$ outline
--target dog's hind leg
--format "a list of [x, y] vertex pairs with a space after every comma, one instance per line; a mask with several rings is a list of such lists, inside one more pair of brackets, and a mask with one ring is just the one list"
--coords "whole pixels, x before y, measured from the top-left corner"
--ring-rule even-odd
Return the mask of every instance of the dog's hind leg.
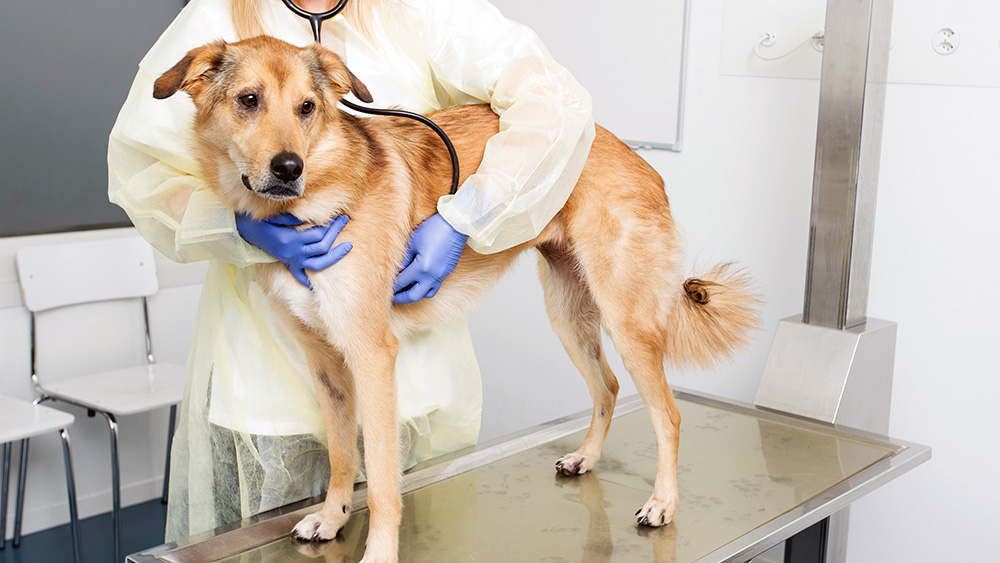
[[564, 475], [578, 475], [589, 471], [599, 459], [602, 445], [609, 429], [615, 407], [619, 384], [607, 361], [602, 347], [600, 327], [601, 323], [600, 313], [585, 281], [582, 277], [578, 263], [569, 252], [549, 246], [540, 247], [539, 273], [544, 289], [546, 307], [552, 326], [574, 364], [584, 377], [594, 404], [591, 423], [585, 438], [579, 449], [560, 458], [556, 463], [557, 470]]
[[[671, 521], [678, 502], [677, 475], [677, 454], [679, 442], [680, 415], [665, 377], [664, 362], [667, 343], [667, 326], [681, 283], [677, 265], [679, 252], [664, 202], [658, 210], [662, 215], [630, 209], [625, 201], [613, 214], [609, 209], [595, 205], [588, 208], [592, 215], [581, 214], [571, 226], [574, 243], [574, 252], [600, 313], [601, 320], [645, 404], [651, 418], [657, 445], [657, 468], [653, 494], [649, 500], [637, 513], [639, 524], [661, 526]], [[604, 225], [603, 231], [589, 228], [595, 224]]]
[[332, 539], [338, 535], [350, 516], [354, 481], [359, 469], [359, 456], [357, 444], [357, 422], [354, 381], [342, 355], [314, 334], [311, 338], [300, 338], [308, 360], [322, 414], [327, 435], [331, 475], [325, 503], [319, 511], [304, 518], [293, 528], [293, 537], [308, 541]]
[[672, 520], [678, 501], [677, 472], [680, 422], [680, 414], [666, 380], [663, 367], [663, 347], [651, 344], [652, 334], [637, 333], [627, 329], [612, 332], [612, 338], [645, 404], [651, 419], [657, 444], [657, 467], [653, 493], [650, 498], [636, 513], [638, 523], [655, 527], [665, 525]]
[[657, 445], [657, 467], [653, 495], [636, 513], [638, 523], [656, 527], [671, 522], [678, 503], [677, 468], [680, 424], [680, 414], [665, 377], [664, 358], [666, 336], [661, 319], [650, 313], [655, 310], [656, 297], [654, 288], [649, 295], [638, 289], [641, 284], [632, 285], [633, 294], [628, 298], [620, 289], [626, 283], [620, 280], [599, 289], [595, 288], [594, 293], [602, 314], [603, 323], [635, 384], [650, 416]]

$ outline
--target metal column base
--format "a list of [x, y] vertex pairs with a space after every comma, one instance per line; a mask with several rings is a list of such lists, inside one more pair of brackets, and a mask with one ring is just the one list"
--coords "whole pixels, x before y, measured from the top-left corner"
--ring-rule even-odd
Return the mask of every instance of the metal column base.
[[786, 318], [779, 322], [755, 399], [755, 406], [797, 415], [816, 420], [884, 434], [888, 432], [896, 333], [897, 323], [869, 318], [865, 324], [850, 329], [842, 330], [802, 323], [799, 318]]
[[797, 534], [786, 541], [784, 559], [784, 563], [825, 563], [827, 559], [828, 528], [829, 518], [819, 522]]

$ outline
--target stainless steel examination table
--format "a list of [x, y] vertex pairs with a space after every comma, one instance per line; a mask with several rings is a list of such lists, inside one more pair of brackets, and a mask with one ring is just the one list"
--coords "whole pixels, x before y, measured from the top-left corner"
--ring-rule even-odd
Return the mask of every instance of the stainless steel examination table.
[[[683, 419], [679, 471], [680, 503], [673, 524], [655, 529], [636, 525], [634, 513], [650, 496], [655, 469], [655, 443], [647, 414], [638, 398], [621, 401], [600, 459], [593, 472], [577, 477], [563, 477], [554, 470], [555, 459], [578, 448], [589, 421], [590, 412], [548, 423], [520, 434], [414, 468], [403, 478], [404, 510], [400, 538], [401, 562], [621, 561], [690, 562], [744, 561], [785, 540], [810, 536], [836, 511], [930, 458], [928, 447], [812, 423], [692, 393], [676, 392]], [[134, 563], [357, 561], [362, 557], [367, 529], [367, 509], [357, 509], [342, 534], [332, 542], [310, 544], [289, 538], [289, 530], [305, 514], [319, 509], [316, 498], [199, 536], [149, 549], [126, 559]], [[355, 506], [364, 506], [364, 488], [355, 492]]]

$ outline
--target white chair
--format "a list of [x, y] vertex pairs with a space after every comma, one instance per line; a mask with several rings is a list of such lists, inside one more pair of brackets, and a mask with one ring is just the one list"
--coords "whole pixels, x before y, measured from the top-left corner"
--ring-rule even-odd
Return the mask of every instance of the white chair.
[[62, 438], [65, 463], [72, 543], [75, 562], [80, 563], [81, 555], [78, 517], [73, 469], [70, 448], [70, 442], [67, 430], [74, 422], [74, 417], [70, 414], [44, 406], [0, 395], [0, 441], [3, 445], [3, 460], [2, 489], [0, 489], [0, 550], [4, 549], [9, 486], [11, 446], [14, 441], [21, 441], [22, 446], [21, 463], [17, 493], [13, 547], [18, 547], [20, 543], [26, 474], [26, 466], [28, 442], [30, 438], [58, 430]]
[[[31, 352], [32, 380], [42, 400], [57, 400], [87, 409], [89, 417], [101, 413], [109, 424], [111, 444], [114, 550], [116, 561], [121, 561], [121, 511], [118, 442], [118, 417], [170, 406], [167, 452], [163, 499], [166, 503], [170, 451], [177, 405], [182, 399], [185, 371], [183, 366], [154, 363], [150, 333], [147, 297], [156, 293], [158, 285], [152, 248], [140, 237], [125, 237], [101, 241], [24, 247], [17, 251], [18, 273], [25, 305], [31, 314]], [[147, 364], [64, 379], [44, 385], [39, 378], [36, 359], [37, 341], [36, 324], [42, 312], [56, 308], [101, 301], [142, 298]]]

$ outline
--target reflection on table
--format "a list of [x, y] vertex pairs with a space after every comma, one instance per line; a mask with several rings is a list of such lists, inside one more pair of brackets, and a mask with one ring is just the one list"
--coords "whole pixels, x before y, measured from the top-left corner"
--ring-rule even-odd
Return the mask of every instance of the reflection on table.
[[[537, 561], [572, 562], [653, 561], [658, 563], [693, 562], [779, 516], [896, 451], [891, 446], [792, 422], [759, 419], [751, 414], [680, 399], [683, 420], [679, 474], [681, 501], [674, 523], [659, 529], [637, 526], [634, 514], [650, 495], [655, 471], [655, 442], [645, 409], [623, 415], [614, 421], [602, 457], [592, 473], [573, 478], [556, 474], [554, 460], [580, 445], [581, 431], [406, 494], [400, 540], [401, 561], [415, 562], [468, 561]], [[308, 544], [285, 537], [247, 552], [219, 560], [229, 563], [312, 561], [336, 562], [357, 561], [363, 556], [367, 525], [367, 510], [357, 511], [337, 541]]]

